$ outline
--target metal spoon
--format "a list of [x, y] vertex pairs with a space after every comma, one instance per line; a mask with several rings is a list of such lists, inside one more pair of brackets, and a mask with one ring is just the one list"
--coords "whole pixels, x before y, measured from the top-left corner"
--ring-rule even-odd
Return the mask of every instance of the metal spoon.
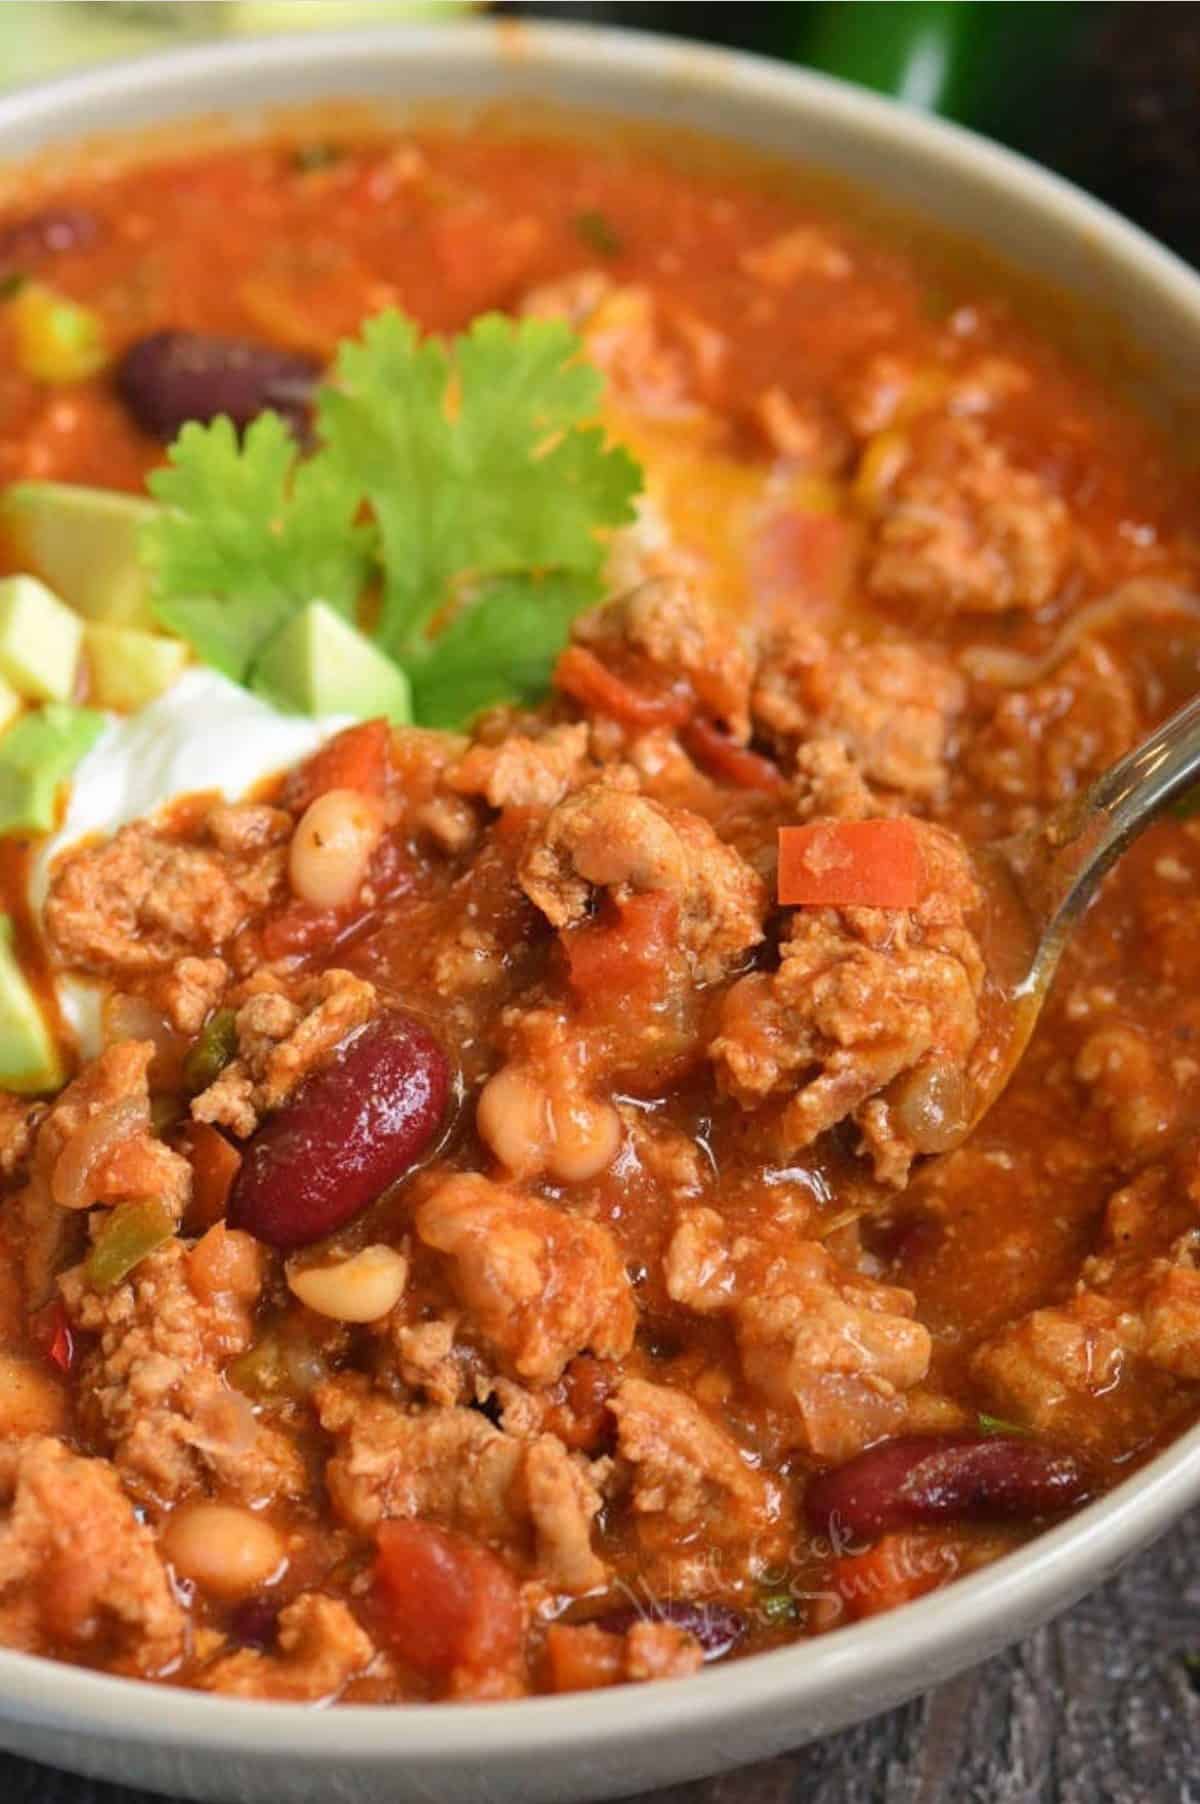
[[1066, 803], [1031, 830], [986, 848], [985, 860], [1012, 890], [1029, 927], [1031, 951], [1024, 969], [1007, 988], [1011, 1007], [1008, 1033], [989, 1072], [977, 1079], [968, 1133], [976, 1126], [1007, 1085], [1032, 1035], [1065, 945], [1109, 869], [1137, 837], [1200, 779], [1200, 696], [1184, 706], [1137, 747], [1100, 776], [1086, 793]]

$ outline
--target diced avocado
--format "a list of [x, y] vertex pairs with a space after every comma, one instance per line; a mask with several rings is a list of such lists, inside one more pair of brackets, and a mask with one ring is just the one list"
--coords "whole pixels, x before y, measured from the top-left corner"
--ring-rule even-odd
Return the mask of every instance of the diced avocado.
[[90, 621], [84, 627], [84, 645], [90, 672], [90, 698], [96, 706], [131, 713], [166, 691], [184, 670], [189, 656], [187, 645], [176, 638]]
[[65, 1075], [55, 1042], [33, 992], [22, 971], [14, 951], [12, 922], [8, 916], [0, 915], [0, 1088], [25, 1094], [37, 1094], [54, 1090], [62, 1085]]
[[155, 625], [149, 602], [149, 580], [137, 554], [140, 531], [159, 511], [153, 502], [120, 493], [76, 485], [31, 480], [9, 485], [0, 501], [0, 523], [14, 562], [38, 574], [79, 614], [112, 624], [150, 629]]
[[54, 826], [58, 789], [103, 731], [106, 717], [98, 711], [51, 702], [41, 709], [26, 712], [0, 739], [0, 836], [49, 832]]
[[0, 678], [0, 734], [16, 719], [23, 706], [22, 698], [10, 684]]
[[22, 696], [35, 701], [67, 701], [74, 692], [82, 640], [82, 624], [77, 615], [37, 578], [25, 574], [0, 579], [0, 673]]
[[348, 714], [364, 718], [382, 715], [401, 725], [411, 720], [411, 693], [407, 675], [363, 635], [322, 601], [313, 601], [277, 633], [257, 659], [251, 687], [285, 709], [313, 715]]

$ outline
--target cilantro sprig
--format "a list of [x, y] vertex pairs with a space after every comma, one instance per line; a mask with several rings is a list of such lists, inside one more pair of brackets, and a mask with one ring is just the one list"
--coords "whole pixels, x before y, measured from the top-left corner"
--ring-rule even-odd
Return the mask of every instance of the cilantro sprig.
[[530, 700], [543, 690], [574, 615], [600, 598], [605, 531], [630, 520], [642, 473], [625, 449], [608, 444], [596, 419], [604, 379], [581, 356], [581, 343], [561, 321], [482, 316], [453, 344], [420, 336], [410, 320], [391, 310], [369, 320], [360, 339], [343, 342], [314, 404], [315, 451], [303, 454], [279, 415], [263, 413], [239, 440], [229, 419], [185, 426], [149, 486], [165, 509], [147, 528], [143, 550], [152, 572], [155, 611], [162, 624], [189, 641], [200, 657], [236, 680], [248, 683], [262, 648], [293, 615], [318, 598], [361, 627], [365, 600], [372, 614], [371, 637], [411, 675], [417, 719], [432, 725], [454, 725], [497, 700]]

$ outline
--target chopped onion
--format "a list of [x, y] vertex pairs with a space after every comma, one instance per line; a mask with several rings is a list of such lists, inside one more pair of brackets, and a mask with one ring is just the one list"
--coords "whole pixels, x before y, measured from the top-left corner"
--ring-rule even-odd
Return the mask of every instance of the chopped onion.
[[53, 1199], [59, 1206], [70, 1209], [87, 1208], [92, 1200], [87, 1193], [90, 1180], [103, 1161], [120, 1145], [149, 1126], [149, 1109], [145, 1098], [127, 1097], [102, 1108], [71, 1135], [53, 1168], [50, 1185]]
[[152, 1043], [158, 1055], [171, 1054], [176, 1049], [178, 1041], [165, 1016], [144, 997], [132, 994], [112, 993], [106, 999], [103, 1007], [102, 1024], [105, 1045], [135, 1041]]
[[967, 647], [960, 653], [959, 662], [969, 677], [1004, 688], [1025, 688], [1044, 680], [1085, 637], [1110, 630], [1128, 618], [1157, 619], [1172, 615], [1188, 616], [1200, 623], [1200, 597], [1173, 584], [1149, 579], [1137, 579], [1083, 608], [1066, 621], [1047, 650], [1036, 658], [997, 646], [979, 645]]
[[238, 1390], [229, 1388], [207, 1401], [193, 1417], [188, 1436], [189, 1443], [199, 1451], [214, 1455], [238, 1455], [246, 1452], [256, 1443], [258, 1426], [253, 1407], [248, 1397]]

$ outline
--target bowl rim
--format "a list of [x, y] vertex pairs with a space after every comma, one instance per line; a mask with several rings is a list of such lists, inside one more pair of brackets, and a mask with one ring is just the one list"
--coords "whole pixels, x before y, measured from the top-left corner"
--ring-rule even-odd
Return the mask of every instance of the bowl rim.
[[[795, 1720], [795, 1739], [802, 1739], [805, 1711], [840, 1722], [902, 1700], [959, 1665], [983, 1658], [1106, 1578], [1200, 1496], [1199, 1423], [1104, 1496], [990, 1566], [916, 1602], [811, 1640], [711, 1667], [685, 1679], [485, 1704], [340, 1705], [328, 1711], [301, 1704], [234, 1699], [171, 1688], [169, 1709], [156, 1711], [148, 1684], [0, 1648], [0, 1719], [61, 1728], [100, 1740], [272, 1762], [283, 1753], [318, 1767], [408, 1764], [461, 1769], [463, 1761], [612, 1753], [634, 1738], [676, 1739], [695, 1731], [698, 1745], [736, 1722]], [[341, 68], [366, 56], [546, 69], [600, 57], [638, 85], [718, 83], [775, 107], [814, 108], [867, 139], [896, 143], [946, 159], [1026, 205], [1056, 231], [1085, 232], [1101, 261], [1114, 261], [1200, 324], [1200, 276], [1149, 235], [1053, 173], [971, 132], [832, 78], [749, 53], [624, 28], [525, 20], [386, 25], [187, 46], [131, 58], [0, 96], [0, 135], [55, 125], [79, 107], [135, 95], [145, 86], [186, 89], [199, 75], [212, 85], [218, 113], [223, 74]], [[850, 1696], [873, 1700], [858, 1712], [836, 1702]]]

